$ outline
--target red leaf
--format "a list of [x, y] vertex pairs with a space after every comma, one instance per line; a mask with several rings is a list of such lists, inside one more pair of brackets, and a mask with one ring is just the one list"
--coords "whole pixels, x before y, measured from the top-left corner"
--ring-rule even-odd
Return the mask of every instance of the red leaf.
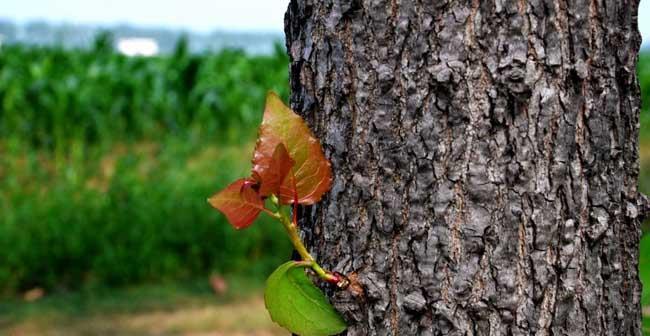
[[[260, 186], [258, 193], [263, 197], [273, 194], [279, 194], [279, 189], [287, 175], [290, 171], [294, 164], [294, 160], [290, 157], [285, 145], [276, 140], [265, 138], [264, 142], [261, 138], [257, 145], [253, 160], [253, 177], [259, 182]], [[276, 144], [271, 156], [268, 155], [269, 147]]]
[[262, 200], [255, 190], [248, 184], [246, 179], [239, 179], [220, 192], [209, 198], [208, 201], [212, 206], [224, 214], [232, 226], [239, 230], [250, 226], [262, 210], [264, 205]]
[[[256, 151], [256, 158], [258, 152], [263, 156], [268, 156], [269, 150], [281, 143], [285, 145], [289, 155], [295, 162], [290, 173], [285, 178], [279, 190], [280, 203], [287, 204], [293, 203], [295, 194], [297, 194], [298, 203], [308, 205], [318, 202], [324, 193], [330, 189], [331, 183], [331, 169], [329, 161], [325, 158], [320, 144], [301, 117], [296, 114], [280, 100], [276, 93], [270, 92], [267, 97], [262, 125], [260, 126], [259, 139]], [[295, 177], [294, 181], [291, 176]]]

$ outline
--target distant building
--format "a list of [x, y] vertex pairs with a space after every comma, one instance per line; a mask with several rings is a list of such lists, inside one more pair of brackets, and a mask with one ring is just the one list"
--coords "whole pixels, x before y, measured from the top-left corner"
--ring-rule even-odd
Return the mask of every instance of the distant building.
[[153, 56], [159, 54], [159, 47], [158, 43], [155, 39], [151, 38], [146, 38], [133, 37], [129, 38], [120, 38], [117, 42], [117, 48], [119, 52], [125, 55], [130, 56]]

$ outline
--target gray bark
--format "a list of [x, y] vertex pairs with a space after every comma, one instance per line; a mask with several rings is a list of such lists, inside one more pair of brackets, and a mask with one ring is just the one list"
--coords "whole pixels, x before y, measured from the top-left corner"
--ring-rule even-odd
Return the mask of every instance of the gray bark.
[[640, 284], [637, 271], [640, 218], [646, 213], [647, 201], [637, 193], [638, 157], [639, 90], [635, 71], [640, 38], [637, 28], [638, 0], [504, 0], [482, 1], [400, 0], [291, 0], [286, 17], [287, 48], [291, 58], [291, 105], [316, 130], [332, 163], [335, 176], [331, 193], [318, 205], [303, 210], [300, 223], [310, 248], [324, 266], [351, 276], [355, 290], [328, 293], [350, 324], [347, 335], [641, 335]]

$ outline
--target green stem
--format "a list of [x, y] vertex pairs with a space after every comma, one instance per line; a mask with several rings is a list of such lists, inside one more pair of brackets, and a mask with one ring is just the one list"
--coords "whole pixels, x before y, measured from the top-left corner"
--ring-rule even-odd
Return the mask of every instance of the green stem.
[[325, 270], [318, 264], [305, 247], [299, 235], [297, 224], [290, 219], [285, 212], [281, 211], [280, 208], [279, 202], [276, 196], [272, 195], [270, 200], [277, 206], [278, 210], [275, 217], [279, 219], [287, 232], [294, 247], [301, 257], [303, 261], [309, 263], [309, 267], [316, 273], [318, 277], [325, 281], [336, 284], [341, 280], [339, 276]]

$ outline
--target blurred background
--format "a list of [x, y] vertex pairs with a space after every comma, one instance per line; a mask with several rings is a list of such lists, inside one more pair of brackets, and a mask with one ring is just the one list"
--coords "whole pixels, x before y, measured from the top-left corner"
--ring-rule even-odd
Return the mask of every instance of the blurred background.
[[[264, 218], [248, 230], [236, 232], [205, 202], [208, 196], [236, 178], [248, 174], [252, 150], [266, 92], [271, 89], [288, 99], [288, 62], [283, 43], [283, 15], [289, 0], [186, 1], [120, 0], [90, 1], [74, 0], [25, 0], [0, 2], [0, 335], [287, 335], [268, 319], [261, 294], [265, 275], [289, 257], [291, 248], [280, 226]], [[641, 190], [650, 194], [650, 114], [646, 103], [641, 114]], [[642, 51], [638, 69], [645, 103], [650, 101], [650, 51]], [[650, 287], [650, 235], [644, 236], [641, 247], [641, 273], [643, 282]], [[639, 22], [644, 38], [650, 39], [650, 0], [643, 0]], [[650, 316], [650, 290], [643, 293], [644, 312]], [[643, 324], [650, 336], [650, 318]]]

